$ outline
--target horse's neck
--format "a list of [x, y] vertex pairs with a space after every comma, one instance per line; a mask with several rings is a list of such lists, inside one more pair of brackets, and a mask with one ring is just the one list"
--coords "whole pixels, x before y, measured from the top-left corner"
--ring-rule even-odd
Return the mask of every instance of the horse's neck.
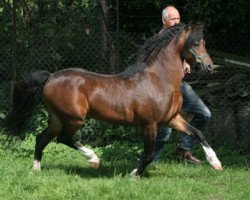
[[183, 62], [181, 58], [181, 52], [180, 47], [179, 47], [175, 44], [171, 43], [168, 47], [164, 49], [161, 55], [159, 55], [160, 57], [163, 69], [166, 74], [170, 74], [174, 73], [177, 77], [180, 74], [182, 74], [183, 68]]
[[181, 47], [176, 45], [178, 44], [174, 43], [171, 43], [164, 49], [160, 52], [159, 53], [149, 69], [151, 68], [150, 72], [154, 71], [154, 74], [156, 74], [163, 84], [164, 87], [171, 84], [172, 88], [176, 88], [176, 91], [180, 89], [181, 82], [183, 75], [183, 69], [182, 65], [183, 65], [180, 54], [181, 53], [180, 48]]

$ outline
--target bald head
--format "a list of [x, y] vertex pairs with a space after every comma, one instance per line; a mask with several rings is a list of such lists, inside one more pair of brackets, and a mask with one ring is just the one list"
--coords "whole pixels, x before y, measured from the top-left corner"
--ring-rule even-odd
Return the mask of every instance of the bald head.
[[179, 24], [180, 22], [180, 16], [178, 11], [175, 7], [171, 6], [169, 6], [165, 8], [162, 12], [162, 21], [164, 28], [168, 28], [175, 25], [175, 24]]

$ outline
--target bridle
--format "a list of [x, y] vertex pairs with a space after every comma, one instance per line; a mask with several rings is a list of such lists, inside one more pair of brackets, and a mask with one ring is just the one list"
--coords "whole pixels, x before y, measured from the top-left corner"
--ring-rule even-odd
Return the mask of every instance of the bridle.
[[202, 64], [203, 60], [208, 57], [210, 57], [208, 53], [204, 53], [199, 55], [191, 48], [188, 50], [194, 58], [197, 65], [198, 64]]
[[[195, 62], [196, 66], [198, 64], [202, 64], [204, 59], [208, 57], [210, 57], [208, 53], [204, 53], [199, 55], [193, 50], [192, 46], [183, 50], [185, 51], [182, 53], [182, 57], [184, 58], [184, 57], [187, 53], [191, 53], [191, 54], [195, 60], [196, 64]], [[188, 40], [186, 39], [190, 36], [190, 32], [186, 32], [186, 36], [185, 34], [186, 40]]]
[[[187, 50], [183, 53], [184, 55], [188, 53], [189, 51], [195, 60], [195, 65], [194, 67], [198, 66], [196, 65], [201, 65], [202, 68], [203, 66], [203, 60], [208, 57], [209, 57], [209, 54], [208, 53], [204, 53], [200, 55], [199, 55], [191, 48], [188, 50]], [[201, 76], [201, 74], [199, 74], [199, 75], [195, 81], [189, 82], [189, 84], [193, 84], [198, 82]]]

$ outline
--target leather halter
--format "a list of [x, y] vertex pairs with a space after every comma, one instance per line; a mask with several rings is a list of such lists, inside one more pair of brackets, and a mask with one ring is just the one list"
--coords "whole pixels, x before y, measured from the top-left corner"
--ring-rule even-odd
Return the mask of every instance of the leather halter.
[[195, 60], [197, 64], [200, 63], [198, 64], [202, 64], [204, 58], [210, 57], [209, 56], [209, 54], [207, 53], [202, 54], [198, 55], [191, 47], [189, 50], [190, 54], [191, 53]]
[[[189, 51], [194, 58], [196, 63], [194, 64], [202, 64], [202, 63], [204, 59], [205, 58], [210, 57], [208, 53], [204, 53], [199, 55], [191, 48], [193, 47], [189, 48], [182, 53], [182, 57], [184, 57]], [[186, 36], [185, 34], [186, 40], [188, 40], [186, 39], [190, 36], [190, 32], [186, 32]]]

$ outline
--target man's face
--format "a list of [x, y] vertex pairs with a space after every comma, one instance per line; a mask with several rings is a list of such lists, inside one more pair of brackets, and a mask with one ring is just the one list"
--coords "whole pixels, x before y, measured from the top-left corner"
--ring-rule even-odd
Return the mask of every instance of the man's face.
[[162, 18], [163, 26], [166, 28], [168, 28], [175, 25], [180, 23], [180, 16], [178, 10], [174, 8], [168, 8], [168, 17], [163, 19]]

